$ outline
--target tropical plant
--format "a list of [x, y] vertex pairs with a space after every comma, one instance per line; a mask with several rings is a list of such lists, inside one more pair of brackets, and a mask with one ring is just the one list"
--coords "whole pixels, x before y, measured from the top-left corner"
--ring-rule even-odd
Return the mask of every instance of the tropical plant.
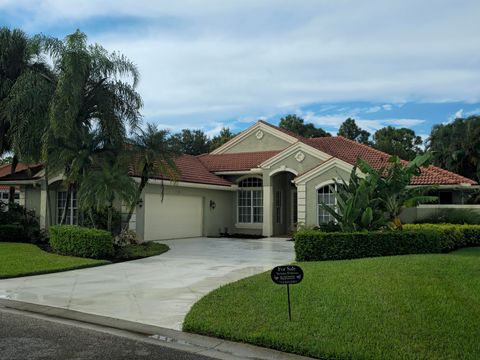
[[[55, 78], [49, 67], [42, 57], [42, 42], [40, 36], [29, 37], [22, 31], [18, 29], [10, 30], [4, 26], [0, 31], [0, 155], [10, 151], [13, 155], [11, 159], [11, 173], [15, 172], [16, 167], [20, 161], [28, 163], [41, 161], [41, 144], [48, 121], [48, 107], [55, 85]], [[10, 188], [10, 202], [13, 202], [14, 188]]]
[[380, 174], [373, 173], [365, 177], [360, 177], [357, 172], [357, 166], [354, 166], [350, 174], [349, 181], [334, 179], [334, 184], [331, 188], [337, 201], [335, 206], [328, 205], [324, 203], [320, 204], [321, 208], [330, 213], [337, 222], [343, 232], [348, 232], [366, 230], [375, 230], [387, 224], [379, 206], [380, 200], [377, 196], [378, 183], [380, 179]]
[[[109, 169], [117, 166], [113, 160], [124, 148], [128, 128], [135, 130], [141, 121], [140, 109], [143, 104], [140, 96], [135, 90], [139, 77], [137, 67], [123, 55], [109, 52], [99, 45], [87, 45], [87, 36], [78, 30], [61, 41], [49, 38], [42, 38], [45, 49], [52, 59], [55, 74], [58, 81], [50, 103], [49, 118], [49, 130], [46, 135], [45, 148], [46, 170], [51, 173], [63, 173], [68, 191], [64, 214], [68, 212], [68, 199], [75, 187], [85, 189], [79, 181], [91, 181], [91, 174], [97, 173], [98, 164]], [[103, 202], [110, 203], [113, 199], [105, 194], [99, 193], [99, 199], [103, 197]], [[111, 180], [104, 173], [99, 179], [108, 181]], [[98, 184], [94, 189], [99, 189], [107, 184]], [[93, 201], [92, 189], [87, 193]]]
[[129, 212], [125, 221], [125, 226], [127, 227], [138, 203], [141, 197], [143, 191], [150, 178], [155, 177], [160, 178], [162, 182], [162, 199], [164, 190], [163, 183], [164, 178], [176, 181], [179, 175], [179, 171], [174, 160], [179, 154], [178, 150], [168, 140], [168, 131], [164, 130], [159, 130], [155, 124], [148, 123], [145, 130], [140, 129], [130, 141], [129, 147], [131, 156], [134, 160], [134, 175], [140, 178], [133, 200], [130, 204]]
[[393, 156], [389, 158], [387, 166], [375, 170], [366, 160], [358, 160], [358, 168], [369, 177], [377, 178], [375, 193], [375, 198], [379, 200], [378, 204], [380, 208], [388, 215], [388, 219], [394, 228], [401, 228], [402, 224], [400, 218], [400, 213], [404, 207], [413, 207], [423, 203], [435, 202], [438, 198], [435, 196], [424, 195], [434, 189], [431, 187], [409, 187], [413, 177], [421, 175], [421, 168], [427, 165], [431, 158], [431, 153], [426, 153], [422, 155], [419, 155], [409, 162], [402, 161], [398, 156]]

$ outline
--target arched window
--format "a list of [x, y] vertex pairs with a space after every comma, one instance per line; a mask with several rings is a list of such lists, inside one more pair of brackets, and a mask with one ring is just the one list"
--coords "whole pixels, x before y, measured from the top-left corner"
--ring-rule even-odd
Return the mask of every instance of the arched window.
[[327, 185], [322, 187], [317, 190], [317, 196], [318, 218], [318, 225], [327, 223], [335, 221], [335, 218], [327, 211], [323, 209], [323, 208], [319, 205], [323, 203], [330, 206], [336, 206], [336, 199], [333, 191], [332, 191], [335, 185]]
[[263, 223], [263, 183], [261, 178], [250, 177], [243, 180], [238, 183], [239, 189], [237, 195], [237, 217], [238, 223]]

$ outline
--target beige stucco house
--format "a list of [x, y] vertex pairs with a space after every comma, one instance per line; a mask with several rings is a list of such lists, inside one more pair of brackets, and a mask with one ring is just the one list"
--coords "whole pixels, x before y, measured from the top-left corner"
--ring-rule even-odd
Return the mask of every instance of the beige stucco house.
[[[162, 201], [161, 188], [161, 177], [151, 180], [147, 185], [130, 224], [141, 239], [150, 240], [207, 236], [216, 236], [222, 233], [238, 233], [271, 236], [287, 234], [295, 230], [297, 224], [316, 225], [332, 220], [331, 216], [319, 207], [320, 202], [334, 204], [335, 200], [329, 186], [333, 179], [348, 179], [351, 169], [359, 157], [378, 168], [385, 164], [389, 155], [369, 147], [341, 137], [330, 137], [307, 139], [262, 121], [258, 122], [222, 146], [211, 153], [198, 156], [185, 155], [176, 160], [182, 176], [176, 183], [165, 181], [165, 194]], [[56, 223], [65, 205], [66, 194], [60, 177], [50, 179], [51, 203], [48, 207], [42, 166], [38, 165], [0, 178], [0, 185], [17, 185], [20, 190], [20, 203], [37, 212], [43, 227], [48, 227], [49, 219]], [[440, 204], [420, 206], [403, 214], [405, 220], [411, 221], [443, 208], [468, 208], [477, 206], [464, 204], [467, 195], [478, 186], [475, 181], [433, 166], [423, 169], [421, 175], [413, 180], [412, 186], [438, 185]], [[71, 200], [68, 222], [74, 224], [79, 220], [76, 201], [74, 196]], [[130, 175], [137, 179], [134, 165]], [[47, 213], [50, 207], [52, 217]]]

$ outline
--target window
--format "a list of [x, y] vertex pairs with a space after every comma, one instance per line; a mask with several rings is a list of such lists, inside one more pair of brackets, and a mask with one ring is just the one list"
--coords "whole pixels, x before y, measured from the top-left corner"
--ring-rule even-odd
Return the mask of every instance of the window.
[[330, 206], [336, 206], [336, 199], [332, 190], [333, 185], [326, 185], [326, 186], [319, 188], [317, 192], [318, 219], [318, 224], [325, 224], [336, 220], [330, 213], [323, 209], [323, 208], [319, 205], [323, 203]]
[[263, 190], [262, 188], [263, 184], [261, 179], [257, 178], [248, 178], [239, 182], [239, 190], [237, 194], [237, 211], [238, 223], [263, 223]]
[[[78, 224], [78, 217], [77, 200], [76, 193], [74, 190], [71, 194], [69, 201], [69, 205], [67, 211], [65, 222], [65, 224], [75, 225]], [[57, 223], [60, 224], [65, 207], [67, 199], [67, 191], [58, 191], [57, 194]]]
[[[8, 211], [9, 195], [9, 190], [2, 190], [4, 191], [0, 191], [0, 203], [1, 201], [4, 205], [3, 209], [4, 211]], [[14, 196], [14, 203], [18, 204], [19, 202], [20, 195], [18, 191], [15, 191]]]

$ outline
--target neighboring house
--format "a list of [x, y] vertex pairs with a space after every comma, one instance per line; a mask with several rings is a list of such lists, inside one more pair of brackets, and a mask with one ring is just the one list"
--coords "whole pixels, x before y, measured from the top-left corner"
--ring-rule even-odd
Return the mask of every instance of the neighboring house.
[[[0, 185], [0, 200], [4, 205], [3, 210], [6, 211], [8, 210], [9, 194], [10, 186], [4, 185]], [[9, 164], [2, 164], [4, 165], [0, 165], [0, 178], [10, 173], [11, 171], [11, 165]], [[19, 187], [16, 187], [14, 197], [14, 202], [18, 204], [19, 202], [20, 204], [20, 191]], [[23, 164], [22, 167], [20, 168], [23, 168]]]
[[[342, 178], [348, 180], [351, 170], [358, 158], [364, 159], [377, 169], [387, 163], [390, 155], [342, 137], [330, 137], [307, 139], [262, 121], [257, 123], [211, 153], [198, 156], [185, 155], [176, 160], [181, 175], [176, 183], [165, 180], [165, 194], [162, 200], [161, 177], [152, 179], [146, 187], [130, 224], [141, 239], [148, 240], [204, 236], [214, 236], [224, 233], [260, 234], [266, 236], [282, 235], [294, 231], [297, 224], [316, 225], [331, 221], [332, 217], [318, 206], [322, 202], [335, 205], [335, 198], [329, 189], [333, 179]], [[48, 208], [54, 212], [52, 218], [57, 222], [65, 205], [66, 194], [59, 177], [50, 180], [51, 203], [48, 207], [42, 166], [36, 165], [28, 169], [22, 167], [14, 174], [0, 177], [0, 185], [15, 185], [20, 187], [20, 198], [25, 206], [35, 210], [40, 216], [41, 226], [48, 226]], [[436, 209], [448, 207], [468, 207], [464, 204], [467, 194], [478, 187], [475, 181], [433, 166], [422, 169], [421, 175], [413, 179], [411, 186], [438, 185], [440, 204], [419, 206], [404, 212], [404, 219], [410, 221], [430, 213]], [[67, 222], [74, 224], [78, 221], [76, 197], [72, 196]], [[137, 170], [132, 163], [129, 175], [139, 180]]]

